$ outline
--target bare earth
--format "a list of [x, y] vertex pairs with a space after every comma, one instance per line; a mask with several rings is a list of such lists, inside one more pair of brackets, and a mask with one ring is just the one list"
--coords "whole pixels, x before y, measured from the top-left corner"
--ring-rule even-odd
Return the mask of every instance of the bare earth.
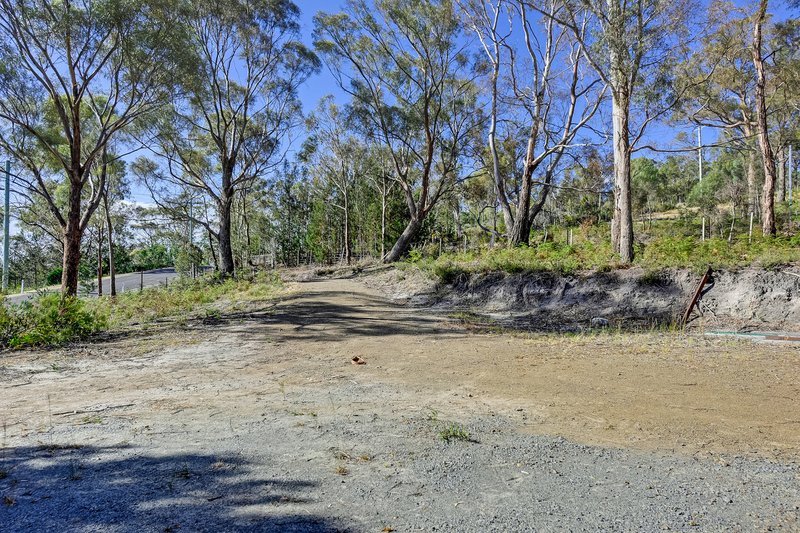
[[[752, 343], [674, 334], [609, 334], [578, 336], [485, 334], [440, 314], [393, 304], [355, 279], [296, 283], [279, 304], [182, 328], [166, 327], [64, 351], [0, 354], [0, 422], [3, 426], [0, 465], [0, 531], [519, 531], [528, 530], [621, 531], [682, 530], [723, 531], [800, 530], [800, 350], [792, 345]], [[440, 433], [454, 427], [466, 429], [470, 439], [445, 442]], [[362, 357], [366, 365], [352, 365], [352, 356]]]

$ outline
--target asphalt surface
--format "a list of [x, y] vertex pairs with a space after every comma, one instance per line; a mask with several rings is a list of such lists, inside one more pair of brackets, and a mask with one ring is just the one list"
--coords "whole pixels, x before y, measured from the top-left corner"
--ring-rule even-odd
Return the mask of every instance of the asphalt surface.
[[[116, 285], [118, 293], [133, 291], [149, 287], [163, 286], [179, 276], [173, 267], [149, 270], [142, 272], [119, 274], [116, 277]], [[26, 291], [25, 293], [19, 294], [13, 294], [6, 297], [6, 301], [10, 303], [20, 303], [33, 297], [37, 294], [37, 291]], [[103, 294], [106, 295], [110, 294], [110, 276], [103, 278]], [[79, 289], [81, 295], [97, 296], [97, 290], [87, 294]], [[54, 291], [58, 290], [58, 286], [52, 286], [45, 290], [50, 291]]]

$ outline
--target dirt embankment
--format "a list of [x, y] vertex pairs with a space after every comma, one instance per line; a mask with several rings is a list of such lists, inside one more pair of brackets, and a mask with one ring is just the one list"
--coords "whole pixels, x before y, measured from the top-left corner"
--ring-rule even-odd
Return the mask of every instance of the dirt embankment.
[[[383, 274], [383, 288], [390, 296], [435, 306], [490, 316], [495, 319], [508, 320], [523, 328], [550, 330], [579, 330], [592, 325], [592, 319], [605, 319], [611, 327], [637, 327], [662, 326], [677, 323], [682, 316], [702, 276], [688, 270], [667, 270], [654, 274], [635, 268], [610, 272], [567, 275], [548, 273], [508, 274], [504, 273], [462, 274], [449, 285], [440, 285], [434, 291], [430, 284], [420, 283], [415, 293], [406, 273]], [[714, 272], [712, 285], [707, 287], [690, 322], [692, 326], [741, 329], [796, 329], [800, 323], [800, 275], [791, 269], [773, 270], [749, 269], [740, 271], [724, 271]]]

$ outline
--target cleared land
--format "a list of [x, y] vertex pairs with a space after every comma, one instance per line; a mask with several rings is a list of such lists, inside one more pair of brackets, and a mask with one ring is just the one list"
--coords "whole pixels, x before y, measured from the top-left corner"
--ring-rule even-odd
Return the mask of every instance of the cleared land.
[[[487, 333], [444, 315], [396, 305], [354, 279], [294, 283], [278, 303], [181, 326], [169, 325], [68, 350], [0, 355], [0, 421], [4, 426], [0, 471], [0, 522], [7, 531], [259, 531], [574, 530], [798, 530], [800, 524], [800, 350], [792, 345], [762, 344], [671, 334], [564, 336]], [[355, 355], [368, 364], [350, 364]]]

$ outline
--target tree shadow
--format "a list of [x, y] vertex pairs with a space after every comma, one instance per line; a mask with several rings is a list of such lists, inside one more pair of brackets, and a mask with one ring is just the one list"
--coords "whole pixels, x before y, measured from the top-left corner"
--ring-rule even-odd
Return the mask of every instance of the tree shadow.
[[138, 533], [142, 531], [174, 531], [243, 532], [276, 531], [326, 533], [351, 530], [334, 519], [311, 514], [305, 506], [315, 502], [309, 494], [316, 486], [316, 482], [300, 479], [276, 479], [262, 475], [256, 465], [239, 458], [188, 453], [148, 455], [133, 447], [40, 446], [5, 448], [0, 452], [0, 529], [7, 532], [50, 531], [112, 531], [118, 533]]
[[[422, 310], [392, 303], [380, 298], [359, 294], [357, 299], [346, 303], [345, 297], [351, 295], [342, 291], [323, 291], [315, 291], [313, 298], [303, 294], [287, 296], [278, 305], [262, 312], [226, 313], [213, 321], [217, 324], [224, 325], [228, 330], [250, 337], [264, 336], [274, 340], [291, 339], [329, 341], [337, 341], [362, 337], [388, 337], [398, 335], [446, 335], [461, 334], [447, 318], [429, 309]], [[266, 328], [253, 328], [253, 322]]]

